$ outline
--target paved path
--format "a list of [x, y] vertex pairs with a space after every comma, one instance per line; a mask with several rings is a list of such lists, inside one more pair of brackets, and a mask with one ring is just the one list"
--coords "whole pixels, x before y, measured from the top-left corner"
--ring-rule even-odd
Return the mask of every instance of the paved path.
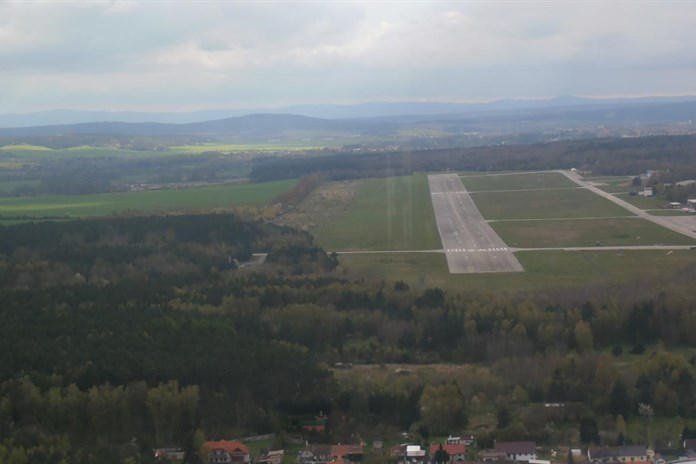
[[428, 175], [429, 185], [437, 224], [446, 256], [450, 273], [518, 272], [524, 270], [512, 252], [483, 218], [457, 174]]
[[558, 171], [577, 184], [621, 206], [640, 217], [671, 230], [689, 237], [696, 239], [696, 223], [692, 221], [686, 222], [671, 221], [668, 216], [654, 216], [643, 210], [615, 196], [589, 184], [588, 182], [581, 180], [579, 175], [575, 172], [567, 171]]

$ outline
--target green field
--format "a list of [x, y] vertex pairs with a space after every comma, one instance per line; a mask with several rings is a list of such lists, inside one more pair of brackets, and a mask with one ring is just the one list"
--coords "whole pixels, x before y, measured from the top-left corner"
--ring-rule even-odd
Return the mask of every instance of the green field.
[[238, 143], [216, 144], [189, 145], [175, 146], [169, 147], [169, 153], [197, 154], [209, 151], [213, 151], [229, 153], [248, 151], [262, 151], [266, 152], [277, 151], [290, 151], [313, 150], [318, 150], [326, 147], [328, 145], [319, 143], [318, 141], [310, 142], [297, 141], [297, 142], [288, 141], [280, 143]]
[[480, 211], [485, 218], [490, 220], [499, 219], [541, 219], [597, 217], [632, 216], [627, 210], [585, 189], [559, 189], [555, 190], [508, 192], [471, 193], [471, 196]]
[[52, 151], [52, 149], [42, 146], [26, 144], [15, 144], [13, 145], [5, 145], [0, 147], [0, 150], [7, 152], [14, 152], [35, 151]]
[[514, 273], [459, 274], [449, 274], [444, 253], [364, 254], [341, 255], [340, 260], [347, 276], [381, 279], [390, 282], [402, 280], [414, 288], [439, 287], [455, 290], [472, 291], [490, 290], [510, 293], [541, 289], [603, 287], [638, 282], [649, 282], [652, 288], [657, 283], [666, 285], [685, 268], [696, 266], [696, 250], [680, 250], [669, 252], [660, 250], [632, 251], [597, 250], [593, 251], [531, 251], [515, 253], [526, 272]]
[[13, 161], [21, 162], [32, 161], [38, 161], [51, 159], [72, 158], [86, 158], [116, 156], [126, 157], [143, 156], [159, 156], [167, 152], [145, 151], [139, 151], [116, 148], [81, 146], [62, 149], [53, 149], [41, 146], [27, 145], [9, 145], [0, 147], [0, 151], [14, 158]]
[[348, 250], [388, 250], [437, 249], [442, 248], [434, 217], [426, 176], [422, 174], [411, 176], [361, 180], [359, 189], [345, 213], [331, 223], [319, 225], [311, 231], [322, 246], [331, 251]]
[[291, 188], [297, 180], [288, 180], [267, 183], [232, 185], [183, 189], [85, 195], [69, 195], [9, 198], [0, 199], [0, 216], [89, 216], [108, 215], [116, 212], [129, 211], [163, 211], [220, 208], [235, 206], [261, 206], [269, 204], [278, 194]]
[[653, 245], [657, 244], [678, 245], [688, 245], [696, 243], [693, 239], [677, 233], [646, 220], [638, 218], [609, 218], [605, 219], [585, 219], [530, 221], [502, 221], [489, 223], [508, 246], [519, 247], [557, 247], [580, 246], [594, 246], [598, 243], [605, 246]]
[[12, 193], [16, 189], [20, 187], [37, 187], [40, 185], [40, 181], [36, 180], [17, 180], [15, 181], [0, 181], [0, 192], [7, 193]]
[[0, 170], [13, 170], [20, 169], [26, 165], [26, 163], [19, 161], [0, 161]]
[[538, 189], [571, 188], [578, 188], [578, 185], [570, 180], [562, 174], [557, 172], [547, 172], [545, 173], [496, 174], [492, 174], [481, 176], [462, 176], [461, 179], [466, 189], [473, 192], [482, 191], [511, 190]]

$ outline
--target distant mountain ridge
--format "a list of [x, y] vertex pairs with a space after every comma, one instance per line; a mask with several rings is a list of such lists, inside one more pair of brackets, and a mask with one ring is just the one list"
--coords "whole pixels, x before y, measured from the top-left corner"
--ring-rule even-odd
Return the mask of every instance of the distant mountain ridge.
[[182, 124], [160, 123], [98, 122], [11, 128], [0, 129], [0, 136], [35, 136], [77, 134], [121, 135], [144, 136], [179, 135], [261, 135], [277, 134], [287, 131], [293, 132], [306, 131], [325, 131], [332, 132], [388, 130], [393, 124], [386, 122], [378, 122], [367, 120], [335, 120], [314, 118], [305, 116], [282, 114], [254, 114], [244, 116], [215, 120]]
[[62, 109], [25, 113], [0, 114], [0, 128], [8, 128], [105, 122], [183, 124], [218, 120], [254, 114], [288, 114], [325, 119], [347, 119], [442, 115], [450, 114], [473, 115], [504, 111], [532, 110], [571, 107], [600, 107], [696, 101], [696, 96], [623, 98], [601, 99], [567, 96], [560, 96], [555, 98], [534, 100], [514, 99], [505, 99], [482, 103], [412, 102], [372, 102], [342, 105], [338, 104], [298, 105], [278, 108], [250, 109], [216, 109], [187, 112], [92, 111]]
[[[8, 128], [0, 128], [0, 136], [19, 137], [24, 136], [89, 135], [170, 136], [229, 136], [256, 139], [291, 134], [295, 136], [316, 133], [349, 136], [358, 134], [391, 135], [402, 129], [421, 129], [428, 128], [452, 134], [497, 130], [504, 126], [507, 130], [534, 131], [550, 127], [561, 128], [590, 127], [600, 125], [624, 126], [632, 125], [688, 123], [696, 120], [696, 100], [652, 99], [641, 99], [615, 103], [604, 101], [600, 104], [573, 97], [563, 97], [551, 101], [537, 102], [535, 107], [525, 107], [523, 101], [497, 102], [483, 105], [486, 111], [469, 106], [467, 111], [455, 111], [459, 104], [415, 103], [387, 104], [367, 104], [359, 105], [359, 112], [377, 114], [388, 109], [402, 112], [395, 115], [354, 118], [322, 118], [296, 114], [262, 113], [185, 123], [139, 122], [112, 121], [46, 125]], [[422, 114], [417, 114], [414, 104]]]

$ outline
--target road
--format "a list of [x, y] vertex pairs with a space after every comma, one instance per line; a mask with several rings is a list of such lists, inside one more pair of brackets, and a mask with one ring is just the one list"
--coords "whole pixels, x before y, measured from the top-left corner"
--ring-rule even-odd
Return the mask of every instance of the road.
[[428, 175], [430, 191], [438, 229], [440, 234], [450, 273], [518, 272], [524, 270], [514, 254], [483, 218], [457, 174]]
[[696, 239], [696, 219], [687, 218], [687, 221], [671, 221], [669, 216], [654, 216], [643, 210], [619, 198], [596, 187], [585, 181], [581, 180], [579, 175], [575, 172], [569, 171], [558, 171], [577, 184], [621, 206], [640, 217], [666, 228], [689, 237]]

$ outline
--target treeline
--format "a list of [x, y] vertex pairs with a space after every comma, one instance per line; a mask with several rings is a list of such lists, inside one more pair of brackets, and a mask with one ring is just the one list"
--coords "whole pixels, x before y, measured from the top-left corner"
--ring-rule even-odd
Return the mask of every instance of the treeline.
[[314, 245], [309, 235], [269, 224], [243, 222], [233, 215], [200, 214], [145, 217], [124, 217], [62, 222], [25, 223], [9, 227], [0, 227], [0, 284], [3, 288], [26, 289], [47, 288], [65, 285], [87, 285], [103, 286], [123, 281], [138, 282], [172, 279], [183, 284], [196, 282], [236, 267], [235, 262], [247, 261], [253, 252], [268, 252], [268, 262], [283, 263], [291, 272], [318, 272], [336, 266], [331, 258]]
[[567, 169], [574, 168], [596, 174], [617, 175], [633, 175], [651, 170], [672, 171], [683, 179], [696, 178], [696, 136], [658, 136], [635, 138], [597, 139], [511, 146], [505, 145], [468, 148], [409, 151], [367, 154], [342, 153], [332, 156], [294, 158], [264, 158], [256, 161], [251, 172], [251, 178], [257, 181], [264, 181], [299, 177], [312, 173], [319, 172], [334, 180], [340, 180], [367, 177], [380, 177], [409, 175], [414, 172], [456, 170], [479, 171], [532, 170]]
[[[232, 157], [218, 152], [207, 152], [199, 155], [147, 156], [138, 157], [122, 155], [115, 151], [113, 155], [106, 155], [95, 157], [83, 157], [77, 153], [70, 157], [58, 154], [54, 157], [24, 164], [20, 169], [10, 170], [0, 173], [0, 181], [38, 181], [37, 185], [24, 185], [16, 187], [12, 192], [0, 192], [4, 196], [24, 196], [50, 194], [77, 194], [100, 193], [128, 190], [133, 182], [126, 179], [131, 176], [136, 176], [145, 183], [213, 182], [225, 179], [246, 177], [251, 167], [251, 162], [243, 156]], [[13, 162], [25, 162], [19, 156], [3, 155], [0, 149], [0, 158]]]
[[207, 142], [203, 137], [182, 135], [150, 136], [118, 135], [83, 134], [65, 134], [44, 135], [0, 136], [0, 147], [10, 145], [19, 145], [24, 144], [41, 146], [57, 150], [76, 147], [87, 146], [107, 148], [119, 148], [135, 150], [165, 150], [169, 146], [179, 146]]
[[310, 175], [303, 176], [294, 187], [290, 190], [282, 193], [275, 198], [274, 203], [280, 203], [287, 206], [296, 206], [308, 196], [319, 184], [321, 180], [321, 174], [308, 174]]

